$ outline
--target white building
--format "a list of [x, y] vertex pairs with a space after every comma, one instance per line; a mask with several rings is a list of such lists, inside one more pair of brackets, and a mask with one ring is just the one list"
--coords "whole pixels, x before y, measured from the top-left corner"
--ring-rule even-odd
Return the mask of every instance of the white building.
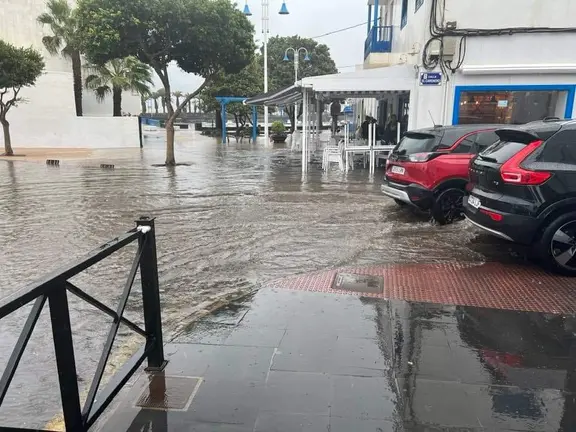
[[[112, 118], [112, 96], [108, 97], [103, 103], [98, 103], [93, 93], [84, 89], [83, 94], [83, 117], [76, 117], [74, 100], [72, 72], [70, 61], [59, 56], [51, 56], [42, 45], [42, 36], [50, 34], [48, 28], [44, 29], [35, 19], [46, 10], [46, 0], [2, 0], [0, 7], [0, 39], [18, 46], [27, 47], [31, 46], [42, 52], [46, 65], [45, 72], [38, 80], [36, 86], [23, 89], [21, 94], [25, 101], [8, 113], [8, 120], [11, 125], [13, 147], [76, 147], [83, 148], [122, 147], [139, 147], [137, 117]], [[123, 92], [123, 111], [135, 114], [141, 113], [140, 98], [128, 92]]]
[[[576, 2], [572, 0], [555, 0], [553, 6], [547, 0], [484, 0], [480, 2], [469, 0], [368, 0], [368, 28], [364, 54], [364, 68], [369, 69], [401, 64], [413, 65], [413, 86], [408, 95], [383, 96], [378, 103], [366, 100], [364, 104], [365, 114], [374, 116], [383, 124], [393, 113], [400, 118], [407, 114], [411, 129], [440, 124], [481, 123], [522, 123], [550, 116], [573, 118], [574, 114], [574, 98], [576, 90], [576, 51], [570, 48], [576, 43]], [[386, 69], [382, 68], [381, 79], [386, 80]]]

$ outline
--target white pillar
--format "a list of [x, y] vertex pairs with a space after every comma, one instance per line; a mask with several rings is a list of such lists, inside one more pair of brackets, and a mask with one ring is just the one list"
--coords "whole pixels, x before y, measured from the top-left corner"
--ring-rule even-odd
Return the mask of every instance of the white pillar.
[[301, 137], [302, 135], [302, 173], [306, 173], [308, 169], [307, 134], [306, 120], [307, 111], [308, 97], [306, 89], [304, 87], [303, 92], [303, 102], [302, 100], [303, 108], [303, 113], [302, 132]]

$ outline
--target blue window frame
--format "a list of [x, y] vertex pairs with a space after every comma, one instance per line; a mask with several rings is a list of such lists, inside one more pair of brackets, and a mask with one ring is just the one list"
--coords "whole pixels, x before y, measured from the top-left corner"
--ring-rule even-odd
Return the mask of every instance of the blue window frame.
[[572, 118], [576, 93], [576, 84], [559, 84], [557, 85], [506, 85], [484, 86], [456, 86], [455, 89], [452, 124], [455, 125], [459, 124], [459, 119], [461, 100], [463, 92], [491, 92], [506, 91], [511, 92], [518, 91], [522, 92], [539, 91], [553, 91], [566, 92], [566, 104], [564, 112], [564, 118]]
[[424, 1], [425, 0], [415, 0], [415, 12], [419, 10], [419, 8], [423, 5]]
[[401, 28], [402, 28], [407, 25], [408, 9], [408, 0], [402, 0], [401, 20]]

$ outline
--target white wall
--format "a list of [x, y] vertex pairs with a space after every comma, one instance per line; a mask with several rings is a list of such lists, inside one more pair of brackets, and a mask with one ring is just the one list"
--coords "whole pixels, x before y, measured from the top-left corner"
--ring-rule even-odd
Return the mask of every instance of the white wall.
[[[576, 3], [572, 0], [486, 0], [479, 1], [464, 0], [445, 0], [445, 21], [457, 21], [457, 28], [497, 28], [520, 27], [576, 27]], [[429, 0], [424, 0], [429, 4]]]
[[74, 116], [66, 118], [55, 115], [49, 115], [33, 120], [28, 117], [15, 115], [10, 117], [12, 144], [15, 149], [22, 148], [89, 148], [93, 149], [106, 148], [139, 148], [138, 117], [78, 117]]

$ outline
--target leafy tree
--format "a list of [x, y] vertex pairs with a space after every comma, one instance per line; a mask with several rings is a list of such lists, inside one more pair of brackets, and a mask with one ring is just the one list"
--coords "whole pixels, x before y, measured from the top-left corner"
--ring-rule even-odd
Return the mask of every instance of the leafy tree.
[[85, 85], [87, 89], [93, 90], [96, 95], [98, 101], [102, 102], [111, 92], [113, 97], [113, 116], [122, 116], [122, 91], [134, 91], [144, 97], [150, 94], [149, 86], [152, 85], [151, 72], [150, 68], [132, 56], [123, 59], [114, 59], [103, 65], [88, 65], [87, 69], [92, 73], [86, 77]]
[[[217, 96], [226, 96], [249, 97], [254, 96], [262, 92], [263, 84], [263, 77], [261, 67], [262, 62], [259, 55], [252, 62], [238, 73], [232, 74], [220, 73], [216, 75], [210, 84], [206, 86], [200, 94], [200, 101], [206, 112], [215, 112], [217, 129], [222, 129], [221, 116], [221, 108], [216, 99]], [[246, 106], [241, 103], [230, 103], [227, 107], [227, 112], [234, 115], [237, 127], [246, 123], [250, 118], [251, 107]]]
[[37, 19], [40, 24], [48, 26], [53, 36], [44, 36], [42, 39], [43, 44], [49, 53], [53, 55], [61, 54], [65, 57], [70, 59], [72, 64], [73, 82], [76, 116], [83, 116], [82, 97], [82, 64], [81, 57], [80, 42], [76, 12], [69, 4], [67, 0], [48, 0], [47, 5], [48, 11], [40, 15]]
[[[320, 44], [313, 39], [305, 38], [296, 35], [294, 36], [284, 37], [276, 36], [269, 39], [268, 47], [269, 65], [269, 87], [272, 92], [294, 84], [294, 54], [291, 50], [288, 54], [290, 61], [283, 61], [287, 48], [299, 49], [301, 46], [308, 50], [310, 61], [304, 61], [302, 54], [299, 60], [298, 80], [306, 77], [338, 73], [335, 63], [331, 57], [329, 47], [324, 44]], [[291, 122], [291, 132], [295, 130], [294, 105], [285, 107]], [[302, 113], [301, 103], [298, 116]]]
[[0, 122], [3, 128], [5, 155], [9, 156], [13, 155], [13, 150], [11, 144], [9, 124], [7, 120], [7, 114], [10, 109], [23, 100], [19, 95], [22, 87], [33, 86], [44, 69], [44, 60], [39, 52], [31, 48], [19, 48], [0, 40]]
[[166, 95], [172, 94], [167, 66], [173, 61], [185, 72], [196, 74], [205, 78], [205, 82], [194, 92], [185, 97], [176, 108], [167, 97], [168, 118], [166, 122], [167, 143], [166, 152], [166, 165], [175, 165], [174, 146], [174, 122], [188, 101], [209, 84], [218, 72], [233, 73], [238, 72], [252, 61], [254, 53], [253, 26], [237, 7], [228, 0], [78, 0], [79, 28], [84, 36], [82, 46], [88, 57], [95, 63], [102, 64], [114, 58], [121, 58], [132, 55], [153, 68], [163, 85]]

